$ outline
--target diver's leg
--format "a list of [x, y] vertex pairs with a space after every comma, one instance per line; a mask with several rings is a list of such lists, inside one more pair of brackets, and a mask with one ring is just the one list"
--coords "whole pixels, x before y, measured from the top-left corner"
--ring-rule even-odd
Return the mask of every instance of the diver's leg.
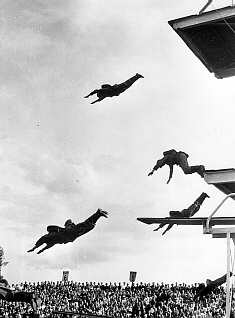
[[[224, 275], [213, 281], [210, 281], [210, 284], [207, 284], [215, 288], [220, 286], [225, 283], [227, 278], [227, 274]], [[232, 272], [230, 272], [230, 276], [232, 276]]]
[[104, 211], [100, 209], [98, 209], [97, 212], [92, 215], [87, 219], [83, 222], [76, 225], [76, 231], [78, 235], [79, 236], [83, 235], [94, 229], [95, 226], [98, 219], [103, 216], [107, 218], [108, 216], [108, 212]]
[[27, 251], [28, 252], [32, 252], [38, 247], [34, 246], [33, 248]]
[[44, 248], [38, 251], [37, 254], [41, 254], [41, 253], [55, 245], [56, 244], [47, 244]]
[[178, 163], [179, 165], [182, 169], [185, 175], [186, 174], [191, 174], [191, 167], [189, 166], [187, 157], [185, 153], [181, 152], [182, 153], [178, 153], [179, 162]]
[[163, 158], [158, 160], [156, 164], [153, 168], [152, 171], [147, 175], [149, 176], [153, 174], [155, 172], [153, 171], [157, 171], [160, 167], [161, 169], [166, 163], [167, 165], [167, 159], [168, 158], [164, 157]]
[[193, 166], [189, 166], [187, 156], [182, 152], [178, 154], [179, 158], [179, 165], [182, 169], [184, 173], [184, 174], [188, 174], [197, 173], [201, 176], [203, 177], [204, 175], [205, 167], [202, 165]]
[[202, 165], [195, 165], [197, 166], [193, 166], [189, 167], [191, 168], [191, 173], [197, 173], [202, 177], [204, 177], [205, 169], [206, 168]]
[[102, 217], [102, 216], [107, 218], [108, 216], [107, 217], [108, 213], [107, 212], [102, 210], [103, 209], [98, 209], [96, 212], [83, 222], [94, 224], [95, 224], [100, 217]]
[[158, 227], [159, 228], [157, 228], [152, 231], [157, 231], [162, 228], [167, 224], [165, 223], [160, 223]]
[[87, 98], [95, 94], [97, 94], [98, 90], [97, 89], [93, 91], [83, 98]]
[[169, 212], [170, 218], [182, 218], [183, 217], [181, 212], [179, 211], [171, 211]]
[[191, 217], [196, 214], [199, 210], [202, 204], [206, 198], [209, 198], [209, 195], [207, 193], [203, 192], [194, 202], [193, 204], [189, 206], [189, 208], [182, 210], [183, 217]]
[[124, 82], [123, 82], [119, 84], [118, 85], [118, 92], [121, 93], [128, 89], [129, 87], [133, 85], [133, 83], [141, 77], [143, 77], [141, 74], [141, 76], [138, 74], [135, 75]]

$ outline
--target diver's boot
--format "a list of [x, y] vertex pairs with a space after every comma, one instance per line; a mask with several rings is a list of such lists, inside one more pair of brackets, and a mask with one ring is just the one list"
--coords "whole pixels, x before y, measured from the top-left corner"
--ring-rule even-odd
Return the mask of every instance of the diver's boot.
[[108, 212], [105, 211], [101, 209], [98, 209], [100, 215], [104, 217], [108, 218]]
[[203, 192], [195, 201], [195, 203], [198, 203], [200, 205], [203, 203], [206, 198], [210, 198], [210, 197], [207, 193]]
[[209, 195], [207, 193], [203, 192], [194, 202], [191, 206], [187, 209], [182, 210], [182, 212], [184, 215], [184, 217], [191, 217], [195, 215], [199, 210], [202, 204], [206, 198], [209, 198]]
[[140, 78], [144, 78], [144, 76], [138, 73], [136, 73], [136, 77], [137, 76]]

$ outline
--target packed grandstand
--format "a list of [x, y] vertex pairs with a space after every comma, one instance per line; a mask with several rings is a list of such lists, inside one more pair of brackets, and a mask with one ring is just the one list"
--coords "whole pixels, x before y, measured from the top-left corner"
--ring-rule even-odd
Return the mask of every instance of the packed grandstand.
[[[113, 284], [94, 283], [64, 282], [44, 282], [30, 283], [26, 282], [11, 286], [20, 290], [36, 292], [40, 297], [42, 301], [41, 306], [38, 312], [40, 317], [79, 317], [82, 315], [96, 315], [110, 317], [135, 317], [174, 318], [220, 318], [225, 316], [225, 303], [226, 293], [222, 286], [216, 289], [206, 297], [193, 301], [198, 285], [174, 284], [155, 283], [149, 284], [133, 284], [135, 285], [121, 283]], [[31, 317], [32, 311], [30, 304], [22, 303], [11, 303], [0, 300], [0, 317], [16, 318]]]

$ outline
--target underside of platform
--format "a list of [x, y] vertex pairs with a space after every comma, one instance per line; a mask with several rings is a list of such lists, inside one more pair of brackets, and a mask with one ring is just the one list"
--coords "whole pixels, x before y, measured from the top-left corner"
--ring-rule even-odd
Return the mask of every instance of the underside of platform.
[[[158, 224], [163, 223], [168, 224], [187, 225], [205, 225], [208, 218], [204, 217], [202, 218], [137, 218], [137, 220], [144, 223], [149, 225], [152, 224]], [[235, 225], [235, 217], [213, 217], [210, 221], [210, 226], [219, 225]]]
[[[227, 236], [227, 234], [225, 233], [215, 233], [217, 234], [212, 234], [212, 238], [226, 238]], [[231, 233], [230, 236], [230, 238], [234, 239], [235, 237], [235, 233]]]
[[[229, 169], [210, 170], [206, 170], [204, 174], [204, 178], [207, 183], [213, 185], [221, 191], [226, 194], [228, 194], [235, 193], [235, 171], [234, 167]], [[235, 197], [232, 198], [235, 199]]]
[[210, 233], [207, 234], [212, 234], [212, 237], [215, 238], [226, 238], [228, 233], [229, 233], [230, 238], [235, 238], [235, 227], [231, 228], [215, 228], [211, 229]]
[[192, 51], [201, 61], [205, 65], [209, 71], [214, 73], [217, 78], [223, 78], [233, 76], [235, 75], [235, 7], [228, 7], [211, 11], [198, 15], [189, 16], [169, 21], [170, 26], [174, 29]]

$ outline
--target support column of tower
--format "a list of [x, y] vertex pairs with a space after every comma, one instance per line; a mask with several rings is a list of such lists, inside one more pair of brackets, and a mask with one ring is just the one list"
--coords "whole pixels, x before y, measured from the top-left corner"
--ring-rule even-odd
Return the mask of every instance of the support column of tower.
[[227, 232], [227, 274], [226, 291], [226, 318], [230, 318], [231, 307], [230, 304], [230, 259], [231, 255], [230, 250], [230, 232]]

